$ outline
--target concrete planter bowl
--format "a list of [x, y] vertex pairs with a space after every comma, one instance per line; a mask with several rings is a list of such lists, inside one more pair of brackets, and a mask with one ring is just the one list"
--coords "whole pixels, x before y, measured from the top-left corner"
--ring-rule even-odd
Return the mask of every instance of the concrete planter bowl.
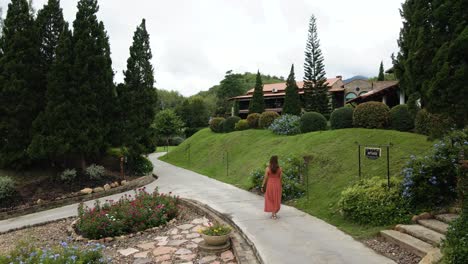
[[202, 233], [201, 235], [207, 245], [212, 246], [221, 246], [227, 244], [228, 241], [230, 237], [230, 233], [220, 236], [214, 236], [206, 235]]

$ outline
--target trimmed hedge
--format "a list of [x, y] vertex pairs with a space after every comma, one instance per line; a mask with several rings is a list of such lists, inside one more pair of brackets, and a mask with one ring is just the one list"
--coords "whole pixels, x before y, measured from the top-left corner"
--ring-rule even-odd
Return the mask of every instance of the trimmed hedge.
[[215, 117], [217, 118], [212, 118], [210, 122], [209, 126], [212, 132], [217, 133], [222, 133], [223, 131], [223, 123], [225, 119], [221, 117]]
[[407, 105], [397, 105], [390, 110], [390, 127], [395, 130], [402, 131], [406, 132], [412, 130], [414, 127], [414, 120], [411, 115], [410, 113]]
[[268, 129], [272, 131], [274, 133], [278, 135], [293, 135], [300, 134], [300, 130], [299, 125], [300, 117], [296, 116], [296, 115], [285, 114], [273, 121]]
[[353, 114], [353, 123], [354, 127], [371, 128], [380, 128], [378, 129], [386, 128], [389, 122], [389, 107], [381, 102], [367, 102], [357, 106]]
[[247, 121], [248, 120], [242, 119], [237, 122], [235, 126], [235, 130], [240, 131], [249, 129], [249, 125]]
[[331, 128], [334, 129], [352, 128], [353, 126], [353, 108], [347, 107], [340, 107], [342, 108], [335, 109], [332, 113], [330, 118]]
[[259, 127], [263, 129], [267, 129], [273, 122], [276, 119], [280, 117], [278, 113], [276, 112], [271, 111], [267, 111], [263, 113], [262, 113], [259, 119]]
[[249, 127], [255, 129], [259, 127], [259, 120], [261, 115], [258, 113], [252, 113], [247, 116], [247, 119], [246, 119], [249, 125]]
[[300, 129], [302, 133], [306, 133], [315, 131], [326, 130], [327, 126], [327, 121], [325, 117], [321, 114], [317, 112], [306, 112], [301, 116], [300, 121]]
[[453, 120], [447, 117], [437, 114], [430, 114], [426, 109], [421, 109], [417, 114], [415, 120], [415, 129], [416, 133], [426, 135], [433, 139], [441, 138], [449, 132], [453, 124]]
[[223, 131], [226, 133], [233, 132], [235, 129], [235, 124], [241, 120], [241, 118], [237, 116], [230, 116], [232, 117], [228, 117], [223, 123]]

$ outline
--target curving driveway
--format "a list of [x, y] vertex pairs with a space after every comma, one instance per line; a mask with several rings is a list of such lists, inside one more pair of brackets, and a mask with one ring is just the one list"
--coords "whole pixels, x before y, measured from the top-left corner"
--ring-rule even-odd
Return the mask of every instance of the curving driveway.
[[[228, 184], [223, 183], [197, 173], [174, 166], [159, 160], [160, 153], [150, 155], [150, 159], [153, 163], [155, 173], [159, 176], [158, 180], [146, 186], [149, 192], [157, 186], [162, 193], [171, 192], [182, 197], [196, 200], [209, 205], [214, 209], [220, 212], [231, 216], [233, 221], [237, 224], [255, 245], [264, 262], [270, 264], [296, 263], [300, 264], [307, 263], [374, 263], [378, 264], [393, 263], [393, 261], [378, 254], [331, 225], [319, 219], [288, 206], [283, 206], [279, 214], [281, 218], [276, 221], [269, 219], [269, 215], [263, 212], [263, 198], [251, 193]], [[77, 215], [77, 204], [63, 207], [6, 220], [0, 221], [0, 232], [31, 225]], [[119, 199], [124, 193], [102, 198], [100, 200], [111, 199]], [[93, 201], [88, 201], [87, 205], [92, 205]]]

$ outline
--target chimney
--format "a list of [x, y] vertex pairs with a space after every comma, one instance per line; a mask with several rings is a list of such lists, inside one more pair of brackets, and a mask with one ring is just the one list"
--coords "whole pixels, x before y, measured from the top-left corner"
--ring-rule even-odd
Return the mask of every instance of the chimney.
[[341, 81], [342, 79], [342, 75], [337, 75], [336, 78], [340, 79]]

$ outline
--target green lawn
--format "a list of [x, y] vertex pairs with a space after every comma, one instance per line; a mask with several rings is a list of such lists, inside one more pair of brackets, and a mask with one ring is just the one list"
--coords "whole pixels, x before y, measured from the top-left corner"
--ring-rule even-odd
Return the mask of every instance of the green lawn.
[[176, 147], [176, 146], [159, 146], [156, 148], [156, 152], [169, 152], [173, 151]]
[[[358, 147], [355, 142], [363, 144], [393, 144], [390, 153], [390, 168], [392, 177], [400, 177], [400, 172], [402, 167], [411, 154], [419, 155], [428, 151], [432, 145], [425, 136], [388, 130], [347, 129], [308, 133], [294, 136], [278, 136], [267, 130], [251, 130], [222, 134], [216, 134], [205, 128], [187, 140], [162, 159], [171, 163], [197, 172], [244, 189], [250, 189], [249, 173], [253, 170], [260, 167], [265, 167], [271, 155], [279, 155], [281, 164], [281, 158], [290, 155], [298, 156], [312, 155], [312, 160], [309, 171], [309, 200], [306, 196], [292, 203], [295, 207], [320, 218], [334, 225], [357, 238], [369, 237], [385, 227], [370, 227], [356, 225], [342, 218], [338, 211], [337, 206], [341, 191], [358, 180]], [[377, 160], [362, 159], [362, 174], [365, 178], [377, 176], [386, 177], [386, 155], [383, 148], [383, 156]], [[229, 162], [229, 173], [226, 172], [226, 155]]]

